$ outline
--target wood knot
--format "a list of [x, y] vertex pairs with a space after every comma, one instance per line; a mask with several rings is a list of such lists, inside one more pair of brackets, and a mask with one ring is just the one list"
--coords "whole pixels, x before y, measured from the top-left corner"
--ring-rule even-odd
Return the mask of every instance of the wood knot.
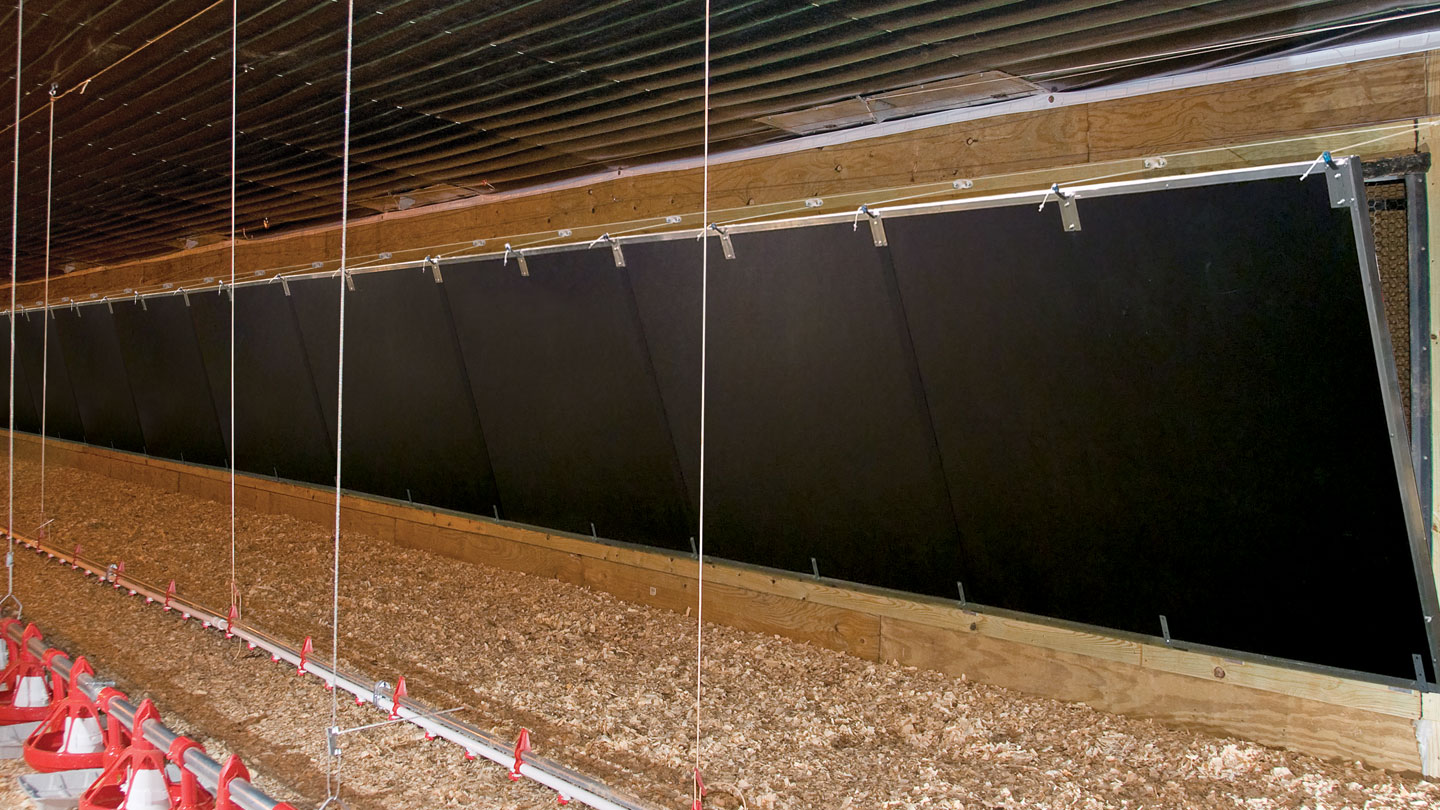
[[1214, 677], [1218, 679], [1222, 679], [1226, 677], [1226, 672], [1222, 667], [1216, 666], [1213, 671]]

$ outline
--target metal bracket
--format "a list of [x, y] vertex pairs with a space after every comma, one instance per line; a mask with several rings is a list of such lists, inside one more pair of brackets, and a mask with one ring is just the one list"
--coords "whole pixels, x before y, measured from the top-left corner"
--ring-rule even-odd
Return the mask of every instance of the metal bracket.
[[1163, 613], [1158, 616], [1165, 645], [1170, 645], [1172, 640], [1167, 618]]
[[885, 247], [889, 244], [880, 212], [869, 210], [868, 206], [862, 204], [857, 211], [857, 225], [859, 216], [863, 214], [869, 219], [870, 228], [873, 241], [876, 247]]
[[974, 188], [974, 181], [970, 179], [958, 179], [952, 182], [952, 187], [956, 190], [968, 190]]
[[502, 266], [508, 264], [508, 260], [512, 255], [516, 257], [518, 265], [520, 269], [522, 278], [530, 275], [526, 258], [522, 251], [513, 249], [509, 243], [505, 243], [505, 254], [502, 260]]
[[376, 682], [372, 688], [372, 701], [375, 707], [388, 713], [391, 707], [385, 703], [390, 700], [391, 687], [388, 682], [382, 680]]
[[1168, 162], [1167, 158], [1160, 156], [1145, 158], [1143, 162], [1144, 169], [1153, 170], [1163, 168], [1167, 166]]
[[[1325, 173], [1331, 208], [1344, 208], [1351, 204], [1357, 197], [1356, 190], [1353, 185], [1350, 174], [1342, 168], [1347, 159], [1342, 159], [1338, 162], [1332, 159], [1327, 159]], [[1328, 151], [1321, 159], [1328, 158]]]
[[612, 256], [614, 263], [617, 268], [622, 268], [626, 266], [626, 261], [621, 246], [617, 241], [611, 240], [611, 244]]
[[327, 749], [331, 757], [337, 758], [341, 756], [341, 750], [339, 746], [339, 738], [340, 729], [334, 725], [326, 729], [326, 737]]
[[1078, 208], [1074, 197], [1060, 200], [1060, 207], [1064, 229], [1068, 232], [1073, 232], [1080, 231], [1082, 228], [1079, 217]]
[[355, 283], [353, 277], [353, 273], [349, 270], [343, 270], [342, 272], [347, 290], [354, 292], [356, 289]]
[[1422, 686], [1426, 683], [1424, 660], [1422, 655], [1418, 654], [1412, 654], [1412, 661], [1414, 668], [1417, 683]]
[[135, 301], [140, 304], [143, 310], [148, 311], [148, 306], [145, 301], [145, 299], [137, 293], [135, 295]]
[[958, 596], [958, 600], [961, 606], [965, 606], [967, 604], [967, 600], [962, 581], [956, 581]]
[[721, 226], [715, 223], [711, 223], [706, 229], [718, 234], [720, 241], [724, 258], [728, 260], [732, 260], [736, 258], [735, 251], [729, 233]]
[[188, 292], [182, 287], [179, 291], [184, 301], [186, 308], [190, 307], [190, 300], [188, 296]]
[[1074, 194], [1065, 192], [1060, 187], [1058, 183], [1052, 185], [1050, 192], [1056, 196], [1059, 204], [1062, 220], [1063, 229], [1067, 232], [1077, 232], [1082, 230], [1077, 204], [1077, 199]]
[[[104, 301], [110, 314], [114, 314], [113, 304], [108, 297]], [[53, 312], [52, 315], [53, 318]]]
[[275, 276], [280, 280], [283, 292], [286, 297], [291, 297], [291, 291], [288, 282], [288, 280], [284, 275]]
[[610, 246], [614, 263], [617, 268], [622, 268], [626, 266], [625, 258], [621, 247], [619, 243], [606, 232], [591, 243], [591, 248], [602, 243], [606, 243]]
[[439, 257], [426, 256], [423, 260], [424, 264], [430, 267], [435, 283], [439, 284], [443, 283], [443, 278], [441, 272]]
[[1060, 201], [1060, 222], [1068, 232], [1080, 231], [1080, 209], [1076, 207], [1076, 196], [1060, 189], [1060, 183], [1051, 183], [1050, 189], [1040, 200], [1040, 210], [1045, 210], [1045, 203], [1050, 202], [1050, 195], [1056, 195], [1056, 199]]

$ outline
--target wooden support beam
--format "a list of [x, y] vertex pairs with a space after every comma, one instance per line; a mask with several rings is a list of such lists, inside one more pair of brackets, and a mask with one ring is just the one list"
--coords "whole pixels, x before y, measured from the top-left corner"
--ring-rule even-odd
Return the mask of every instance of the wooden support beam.
[[[906, 186], [965, 178], [992, 178], [976, 185], [975, 195], [1041, 188], [1135, 168], [1114, 166], [1114, 160], [1169, 153], [1172, 171], [1210, 170], [1312, 158], [1325, 148], [1340, 149], [1369, 138], [1346, 133], [1361, 125], [1398, 124], [1440, 111], [1426, 85], [1433, 85], [1434, 54], [1415, 54], [1182, 90], [1000, 116], [779, 155], [717, 164], [712, 173], [712, 205], [723, 219], [791, 211], [805, 198], [824, 197], [828, 206], [851, 207], [906, 195]], [[698, 169], [619, 176], [589, 185], [435, 210], [418, 208], [350, 223], [350, 255], [362, 259], [387, 251], [400, 261], [470, 245], [473, 240], [572, 229], [575, 239], [591, 239], [620, 223], [699, 210], [700, 176]], [[112, 267], [88, 269], [51, 281], [52, 301], [228, 275], [228, 250], [222, 243]], [[237, 272], [242, 279], [278, 268], [300, 269], [336, 259], [339, 239], [333, 226], [241, 240], [237, 252]], [[1397, 131], [1392, 138], [1365, 146], [1365, 154], [1380, 155], [1414, 151], [1416, 133]], [[19, 300], [32, 303], [41, 295], [37, 285], [25, 284]]]
[[[1413, 690], [1202, 653], [1052, 625], [1042, 621], [983, 614], [946, 601], [860, 587], [847, 587], [771, 570], [722, 562], [706, 562], [706, 617], [742, 629], [776, 634], [873, 660], [891, 660], [1097, 708], [1225, 734], [1326, 757], [1360, 760], [1387, 769], [1440, 774], [1440, 700]], [[342, 501], [342, 524], [381, 539], [463, 560], [589, 586], [632, 602], [682, 612], [693, 607], [697, 568], [693, 558], [371, 497], [347, 494]], [[49, 460], [118, 478], [225, 502], [229, 496], [227, 471], [51, 439]], [[235, 493], [241, 506], [327, 525], [333, 518], [333, 493], [325, 488], [242, 474]], [[16, 455], [38, 458], [38, 437], [16, 433]]]

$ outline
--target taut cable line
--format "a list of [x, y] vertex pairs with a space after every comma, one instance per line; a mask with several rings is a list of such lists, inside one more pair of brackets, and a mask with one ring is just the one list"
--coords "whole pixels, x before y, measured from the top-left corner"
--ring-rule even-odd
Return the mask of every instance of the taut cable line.
[[16, 326], [16, 295], [18, 275], [18, 190], [19, 180], [21, 80], [24, 0], [17, 0], [14, 150], [13, 156], [11, 238], [11, 272], [9, 322], [10, 330], [8, 403], [7, 459], [8, 463], [7, 540], [6, 566], [7, 576], [7, 593], [0, 600], [0, 607], [13, 599], [18, 617], [24, 608], [14, 593], [14, 462]]
[[704, 591], [706, 419], [708, 326], [708, 292], [710, 145], [711, 27], [711, 0], [704, 0], [703, 109], [702, 197], [701, 269], [702, 299], [701, 338], [698, 523], [696, 555], [697, 571], [695, 723], [693, 810], [701, 810], [705, 791], [702, 776], [702, 749], [703, 625]]
[[239, 598], [236, 572], [237, 562], [237, 516], [236, 493], [237, 452], [236, 419], [236, 291], [237, 155], [238, 141], [238, 0], [232, 0], [231, 63], [230, 173], [229, 261], [230, 265], [229, 311], [229, 374], [230, 528], [231, 557], [230, 564], [230, 604], [232, 615], [239, 616]]
[[[48, 379], [49, 313], [44, 311], [41, 315], [42, 335], [42, 390], [40, 444], [40, 519], [42, 527], [46, 522], [47, 452]], [[50, 91], [47, 155], [46, 200], [44, 246], [44, 275], [43, 298], [48, 306], [51, 262], [52, 205], [53, 195], [53, 163], [56, 86], [52, 84]]]
[[[349, 194], [353, 58], [354, 0], [347, 0], [342, 158], [341, 214], [338, 284], [339, 306], [338, 315], [337, 390], [336, 425], [334, 530], [333, 539], [331, 672], [338, 672], [339, 608], [343, 434], [343, 425], [346, 298], [349, 277], [347, 272], [348, 250]], [[334, 743], [330, 749], [331, 765], [327, 772], [327, 786], [329, 794], [322, 808], [339, 801], [340, 781], [340, 763], [338, 743]], [[327, 733], [327, 741], [338, 727], [338, 692], [332, 685], [331, 718]]]

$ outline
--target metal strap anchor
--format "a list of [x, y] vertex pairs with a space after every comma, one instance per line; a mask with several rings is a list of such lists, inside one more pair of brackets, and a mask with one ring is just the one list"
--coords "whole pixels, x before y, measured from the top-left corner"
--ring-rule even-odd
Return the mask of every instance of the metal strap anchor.
[[502, 260], [502, 266], [508, 265], [508, 260], [512, 255], [516, 257], [518, 265], [520, 269], [522, 277], [528, 277], [530, 275], [526, 258], [522, 251], [512, 248], [511, 243], [505, 243], [505, 255]]
[[1077, 232], [1082, 230], [1075, 195], [1062, 190], [1058, 183], [1054, 183], [1046, 193], [1038, 209], [1042, 211], [1053, 193], [1060, 205], [1063, 229], [1067, 232]]
[[626, 266], [625, 258], [621, 247], [617, 240], [613, 238], [610, 234], [604, 233], [590, 244], [591, 248], [606, 242], [610, 246], [614, 263], [617, 268], [622, 268]]
[[429, 267], [437, 284], [443, 283], [443, 279], [440, 267], [440, 258], [437, 256], [433, 257], [427, 255], [423, 260], [423, 264]]
[[700, 237], [704, 238], [708, 232], [712, 231], [718, 235], [721, 243], [722, 251], [725, 259], [732, 260], [736, 258], [734, 248], [728, 231], [716, 223], [710, 223]]
[[852, 230], [858, 230], [858, 223], [861, 216], [866, 216], [869, 220], [872, 238], [876, 247], [887, 247], [888, 241], [880, 212], [869, 209], [867, 205], [861, 204], [857, 210], [853, 224]]

